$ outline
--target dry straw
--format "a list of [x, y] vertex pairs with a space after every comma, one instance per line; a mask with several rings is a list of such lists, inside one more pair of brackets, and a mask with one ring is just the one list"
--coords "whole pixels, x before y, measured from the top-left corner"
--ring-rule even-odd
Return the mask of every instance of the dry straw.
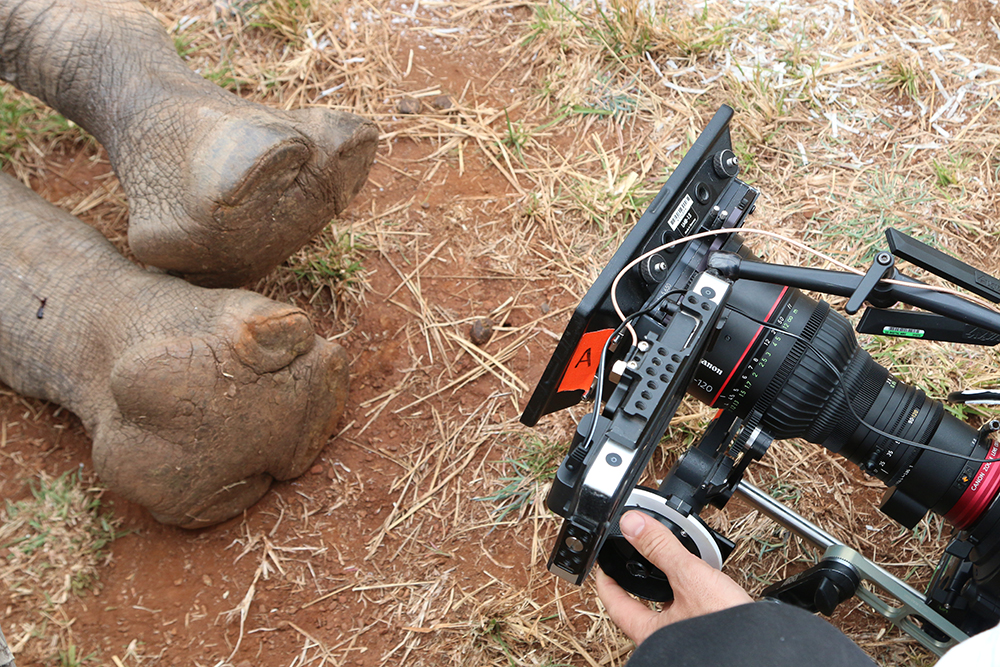
[[[632, 645], [607, 619], [589, 584], [578, 590], [559, 582], [543, 569], [558, 523], [543, 506], [545, 462], [558, 462], [582, 408], [551, 417], [530, 433], [515, 421], [573, 307], [716, 108], [724, 102], [737, 109], [731, 132], [745, 178], [764, 193], [752, 225], [799, 239], [848, 264], [864, 269], [887, 226], [896, 226], [994, 274], [1000, 265], [998, 188], [1000, 128], [1000, 33], [991, 2], [772, 1], [681, 3], [629, 0], [582, 2], [303, 0], [165, 0], [151, 4], [194, 69], [241, 95], [282, 109], [314, 105], [354, 111], [377, 121], [383, 139], [369, 188], [344, 218], [256, 289], [310, 309], [327, 335], [352, 342], [358, 364], [392, 342], [402, 355], [392, 380], [361, 395], [328, 457], [336, 501], [278, 490], [282, 509], [266, 534], [248, 534], [218, 559], [259, 563], [239, 576], [240, 599], [228, 617], [192, 619], [192, 633], [229, 633], [225, 651], [206, 652], [203, 663], [237, 662], [269, 621], [255, 602], [263, 578], [295, 602], [284, 623], [301, 648], [293, 655], [269, 656], [274, 664], [612, 666], [624, 664]], [[905, 531], [877, 512], [879, 485], [813, 444], [775, 443], [752, 479], [814, 521], [917, 586], [926, 581], [948, 531], [935, 519]], [[753, 591], [814, 561], [815, 553], [736, 501], [707, 519], [740, 544], [726, 571]], [[995, 352], [940, 344], [904, 345], [865, 338], [863, 345], [898, 375], [940, 397], [950, 390], [997, 383]], [[356, 570], [343, 570], [336, 512], [365, 508], [367, 476], [337, 464], [338, 447], [356, 446], [379, 466], [394, 503], [367, 538]], [[912, 642], [852, 601], [834, 619], [866, 650], [885, 664], [928, 664], [929, 658]], [[78, 140], [56, 133], [30, 137], [3, 164], [28, 181], [58, 173], [51, 157]], [[122, 195], [110, 177], [91, 192], [72, 195], [62, 205], [121, 230]], [[686, 401], [649, 478], [660, 477], [703, 427], [708, 411]], [[309, 627], [300, 617], [345, 596], [372, 611], [348, 627]], [[789, 265], [812, 261], [797, 249], [755, 238], [755, 253]], [[467, 342], [468, 323], [486, 314], [497, 324], [493, 339], [481, 348]], [[420, 423], [398, 449], [387, 448], [381, 425]], [[513, 500], [498, 493], [509, 486], [529, 500], [502, 515]], [[403, 98], [417, 100], [417, 114], [400, 112]], [[376, 305], [392, 325], [366, 317]], [[431, 104], [448, 94], [450, 110]], [[7, 632], [12, 644], [27, 634]]]

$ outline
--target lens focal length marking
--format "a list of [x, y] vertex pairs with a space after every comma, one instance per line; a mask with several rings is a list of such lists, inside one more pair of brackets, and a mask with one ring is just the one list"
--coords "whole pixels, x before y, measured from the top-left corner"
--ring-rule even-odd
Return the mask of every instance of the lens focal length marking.
[[[739, 368], [743, 365], [744, 361], [757, 342], [764, 327], [759, 325], [755, 334], [754, 334], [746, 348], [724, 381], [720, 386], [718, 392], [712, 399], [708, 406], [714, 407], [736, 373]], [[769, 310], [763, 321], [769, 321], [771, 317], [782, 301], [789, 288], [787, 286], [782, 289]], [[740, 378], [744, 381], [744, 395], [747, 377], [746, 368]], [[772, 332], [769, 328], [765, 336], [765, 340]]]
[[[779, 354], [778, 349], [785, 340], [780, 331], [760, 326], [750, 343], [713, 400], [712, 406], [718, 405], [737, 410], [742, 400], [751, 393], [753, 385], [760, 383], [766, 385], [778, 368], [768, 371], [768, 363], [781, 361], [784, 357], [784, 353]], [[782, 303], [788, 288], [782, 290], [764, 321], [785, 330], [789, 329], [799, 310], [790, 303]], [[736, 381], [731, 382], [738, 369], [742, 369]]]

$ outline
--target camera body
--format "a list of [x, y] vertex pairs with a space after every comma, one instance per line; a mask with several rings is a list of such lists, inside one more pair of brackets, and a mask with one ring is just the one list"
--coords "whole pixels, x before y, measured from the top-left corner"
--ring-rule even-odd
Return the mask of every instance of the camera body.
[[[910, 528], [931, 510], [955, 525], [956, 537], [944, 556], [930, 591], [922, 599], [899, 581], [888, 592], [909, 601], [906, 616], [937, 648], [997, 623], [1000, 615], [1000, 465], [990, 427], [978, 431], [947, 413], [941, 403], [895, 378], [859, 347], [849, 320], [800, 292], [798, 287], [849, 296], [848, 311], [855, 312], [864, 300], [882, 307], [903, 301], [935, 310], [940, 314], [922, 314], [920, 325], [969, 343], [994, 344], [1000, 340], [1000, 315], [949, 295], [931, 297], [894, 268], [893, 256], [881, 252], [866, 276], [760, 264], [736, 232], [753, 211], [759, 192], [737, 178], [739, 169], [727, 126], [734, 112], [726, 106], [717, 112], [577, 307], [520, 420], [530, 427], [543, 415], [592, 398], [595, 410], [583, 418], [546, 501], [550, 509], [564, 519], [549, 561], [550, 571], [579, 586], [596, 562], [627, 590], [647, 599], [668, 600], [673, 597], [666, 577], [631, 548], [618, 529], [618, 519], [627, 508], [643, 510], [668, 526], [688, 549], [719, 569], [735, 545], [703, 523], [698, 515], [707, 504], [722, 508], [736, 491], [755, 498], [741, 478], [748, 465], [764, 456], [774, 438], [801, 437], [838, 453], [888, 485], [881, 510]], [[860, 581], [883, 576], [840, 553], [806, 577], [772, 586], [774, 596], [826, 613], [859, 590]], [[636, 486], [685, 393], [720, 410], [699, 443], [683, 455], [657, 490]], [[861, 323], [880, 332], [912, 336], [912, 312], [869, 308]], [[914, 240], [891, 229], [889, 244], [899, 256], [939, 259]], [[760, 498], [785, 525], [809, 526], [807, 521]], [[824, 535], [812, 541], [820, 546], [841, 548]]]

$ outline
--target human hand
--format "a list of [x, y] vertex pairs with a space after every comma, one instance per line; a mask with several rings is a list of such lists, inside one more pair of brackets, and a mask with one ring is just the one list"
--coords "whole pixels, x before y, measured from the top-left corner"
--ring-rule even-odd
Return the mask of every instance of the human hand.
[[632, 597], [611, 578], [602, 571], [597, 572], [597, 590], [610, 618], [638, 645], [658, 629], [675, 622], [752, 602], [752, 598], [730, 578], [687, 550], [670, 530], [653, 518], [640, 511], [628, 511], [621, 517], [620, 524], [622, 534], [643, 556], [667, 575], [674, 593], [674, 600], [666, 603], [660, 612], [653, 611], [644, 603]]

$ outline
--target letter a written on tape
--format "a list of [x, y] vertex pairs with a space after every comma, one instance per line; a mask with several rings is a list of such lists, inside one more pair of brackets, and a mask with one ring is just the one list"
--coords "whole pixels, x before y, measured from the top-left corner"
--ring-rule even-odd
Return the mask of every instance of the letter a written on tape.
[[563, 392], [579, 390], [586, 391], [590, 388], [599, 365], [601, 353], [604, 345], [613, 333], [613, 329], [605, 329], [586, 333], [582, 337], [565, 370], [559, 386], [558, 391]]

